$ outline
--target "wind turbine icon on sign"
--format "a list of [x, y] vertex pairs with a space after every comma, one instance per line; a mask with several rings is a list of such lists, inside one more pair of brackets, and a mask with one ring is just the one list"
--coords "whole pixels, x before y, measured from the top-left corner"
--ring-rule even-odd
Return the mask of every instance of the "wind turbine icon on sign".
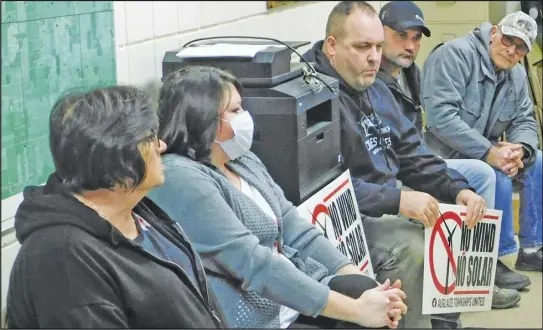
[[326, 229], [326, 221], [324, 222], [324, 226], [318, 222], [318, 221], [315, 215], [310, 210], [309, 212], [314, 223], [318, 225], [323, 231], [323, 235], [327, 240], [328, 238], [328, 237]]
[[[454, 233], [457, 228], [457, 227], [456, 223], [451, 233], [446, 221], [443, 221], [443, 225], [444, 224], [448, 234], [448, 238], [447, 239], [449, 248], [452, 255], [453, 247], [453, 239]], [[451, 262], [454, 262], [454, 260], [449, 260], [447, 263], [446, 269], [445, 290], [445, 294], [448, 294], [449, 274], [449, 269]], [[441, 217], [443, 217], [443, 216], [440, 211]]]

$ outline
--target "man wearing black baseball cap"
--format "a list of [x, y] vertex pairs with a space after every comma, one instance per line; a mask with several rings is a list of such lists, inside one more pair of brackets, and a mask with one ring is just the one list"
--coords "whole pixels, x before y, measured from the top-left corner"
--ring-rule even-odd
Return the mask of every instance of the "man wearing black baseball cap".
[[420, 28], [423, 34], [427, 37], [431, 36], [430, 30], [425, 26], [423, 13], [417, 5], [410, 1], [390, 1], [382, 7], [379, 16], [383, 25], [391, 28], [397, 31], [404, 31], [411, 28], [416, 27]]
[[[381, 9], [380, 17], [384, 26], [385, 38], [380, 69], [376, 77], [387, 85], [405, 114], [417, 128], [422, 136], [424, 131], [423, 122], [423, 110], [420, 97], [420, 71], [415, 62], [421, 45], [422, 35], [430, 36], [430, 31], [424, 24], [424, 17], [419, 7], [411, 1], [393, 1], [388, 3]], [[511, 191], [496, 190], [496, 183], [495, 174], [491, 166], [478, 159], [445, 159], [449, 169], [449, 175], [454, 178], [459, 177], [458, 172], [467, 179], [470, 185], [486, 200], [488, 208], [494, 209], [496, 194], [508, 194], [511, 200]], [[499, 288], [496, 284], [493, 295], [493, 308], [510, 308], [520, 301], [520, 293], [512, 288]], [[513, 272], [507, 268], [507, 273], [508, 281], [517, 285], [529, 285], [530, 281], [527, 276]], [[504, 264], [498, 261], [498, 269], [506, 268]], [[506, 272], [497, 272], [497, 278]], [[440, 323], [434, 318], [433, 323]]]
[[[430, 30], [425, 26], [423, 13], [417, 5], [409, 1], [391, 1], [382, 7], [379, 16], [384, 27], [385, 37], [380, 69], [377, 78], [382, 80], [391, 90], [406, 115], [421, 132], [423, 127], [422, 118], [422, 109], [419, 96], [420, 84], [420, 70], [414, 62], [419, 51], [423, 33], [428, 38], [431, 34]], [[406, 104], [405, 95], [410, 102]]]

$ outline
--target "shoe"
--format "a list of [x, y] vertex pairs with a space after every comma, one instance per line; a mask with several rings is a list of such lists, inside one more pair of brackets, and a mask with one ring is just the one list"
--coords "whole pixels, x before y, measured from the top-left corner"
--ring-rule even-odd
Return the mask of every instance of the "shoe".
[[528, 253], [524, 252], [524, 249], [520, 248], [515, 265], [515, 269], [523, 271], [543, 271], [543, 252], [541, 247], [537, 252]]
[[457, 329], [459, 328], [456, 322], [452, 322], [441, 320], [433, 319], [432, 317], [431, 321], [432, 329]]
[[[502, 261], [498, 259], [494, 284], [503, 289], [512, 289], [519, 290], [525, 288], [531, 284], [531, 280], [525, 275], [521, 274], [515, 272], [505, 265]], [[518, 263], [519, 258], [516, 262]]]
[[460, 313], [454, 312], [456, 313], [448, 313], [433, 315], [431, 315], [431, 321], [432, 329], [458, 329], [462, 328], [462, 323], [460, 319]]
[[505, 309], [510, 308], [516, 305], [521, 299], [520, 293], [516, 290], [512, 289], [502, 289], [495, 285], [494, 284], [492, 303], [492, 309]]

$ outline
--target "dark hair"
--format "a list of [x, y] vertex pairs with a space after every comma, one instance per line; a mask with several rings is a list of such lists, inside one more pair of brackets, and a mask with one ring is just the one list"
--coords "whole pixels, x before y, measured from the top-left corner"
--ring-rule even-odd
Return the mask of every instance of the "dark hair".
[[335, 6], [329, 15], [326, 26], [326, 38], [333, 35], [336, 39], [340, 39], [344, 37], [345, 33], [344, 25], [345, 21], [356, 8], [364, 13], [378, 15], [376, 10], [372, 5], [365, 1], [342, 1]]
[[190, 157], [198, 161], [209, 161], [212, 145], [216, 136], [216, 132], [219, 122], [219, 109], [228, 106], [222, 103], [225, 95], [229, 90], [229, 84], [232, 84], [240, 93], [242, 84], [231, 74], [218, 68], [199, 66], [191, 66], [173, 72], [166, 77], [160, 91], [159, 98], [159, 137], [166, 143], [167, 148], [164, 154], [171, 153]]
[[62, 184], [67, 190], [77, 193], [85, 190], [110, 189], [116, 186], [127, 188], [135, 188], [145, 179], [146, 167], [139, 146], [155, 137], [158, 127], [158, 118], [156, 109], [152, 107], [149, 96], [138, 88], [127, 86], [114, 86], [112, 87], [100, 88], [87, 92], [69, 92], [63, 96], [54, 104], [50, 117], [50, 148], [57, 173], [62, 179]]

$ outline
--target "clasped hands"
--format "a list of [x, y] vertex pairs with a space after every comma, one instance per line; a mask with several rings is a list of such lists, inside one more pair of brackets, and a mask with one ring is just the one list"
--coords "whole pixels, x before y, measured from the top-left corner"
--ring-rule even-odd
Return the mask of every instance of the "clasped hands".
[[391, 286], [389, 278], [384, 283], [373, 289], [368, 290], [363, 293], [359, 299], [360, 302], [364, 311], [361, 316], [360, 324], [366, 327], [377, 328], [387, 326], [390, 328], [397, 328], [399, 321], [407, 312], [407, 306], [403, 301], [407, 297], [401, 289], [401, 280], [396, 280]]
[[518, 171], [524, 167], [524, 163], [521, 161], [524, 156], [524, 149], [522, 144], [513, 143], [505, 142], [499, 142], [496, 146], [492, 146], [489, 151], [486, 160], [487, 163], [495, 168], [500, 170], [511, 178], [517, 175]]

